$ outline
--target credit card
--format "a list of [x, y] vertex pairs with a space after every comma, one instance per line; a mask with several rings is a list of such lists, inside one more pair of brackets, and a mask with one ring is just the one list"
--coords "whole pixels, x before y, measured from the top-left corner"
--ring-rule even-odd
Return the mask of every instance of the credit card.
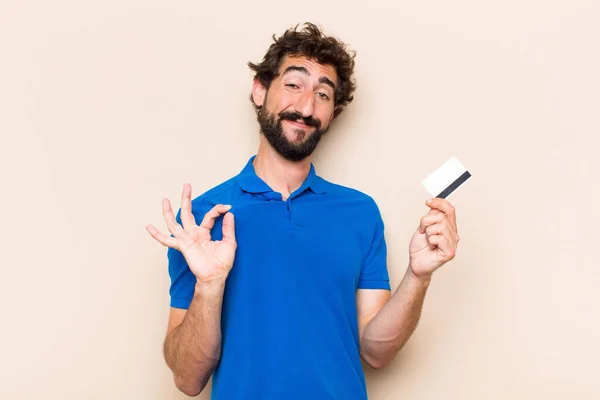
[[465, 182], [471, 177], [470, 173], [459, 161], [456, 157], [451, 157], [451, 158], [425, 178], [422, 182], [423, 185], [432, 198], [447, 198], [453, 193]]

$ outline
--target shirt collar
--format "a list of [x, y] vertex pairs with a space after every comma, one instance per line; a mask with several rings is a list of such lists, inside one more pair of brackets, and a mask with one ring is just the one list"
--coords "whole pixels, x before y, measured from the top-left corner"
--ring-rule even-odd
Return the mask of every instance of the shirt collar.
[[[241, 172], [237, 175], [236, 179], [242, 190], [251, 193], [260, 193], [271, 192], [272, 190], [256, 173], [253, 164], [256, 155], [253, 155], [249, 160]], [[300, 193], [309, 187], [314, 193], [321, 194], [326, 193], [326, 183], [322, 178], [317, 175], [313, 163], [311, 163], [309, 173], [306, 179], [297, 191]]]

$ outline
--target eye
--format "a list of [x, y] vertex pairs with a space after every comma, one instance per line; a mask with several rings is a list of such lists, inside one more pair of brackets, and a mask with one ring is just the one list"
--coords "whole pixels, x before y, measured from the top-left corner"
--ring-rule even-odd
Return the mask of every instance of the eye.
[[287, 84], [284, 86], [289, 87], [293, 89], [298, 89], [299, 87], [298, 85], [294, 84]]
[[320, 92], [319, 92], [316, 94], [324, 100], [329, 100], [329, 96], [327, 94]]

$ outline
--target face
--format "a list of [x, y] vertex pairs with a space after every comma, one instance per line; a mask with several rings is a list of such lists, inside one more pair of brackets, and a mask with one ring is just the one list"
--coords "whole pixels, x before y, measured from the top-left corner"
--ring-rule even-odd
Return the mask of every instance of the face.
[[253, 90], [253, 97], [256, 104], [262, 106], [258, 113], [258, 120], [262, 133], [276, 151], [285, 158], [292, 161], [300, 161], [312, 154], [323, 135], [327, 132], [333, 118], [335, 89], [337, 88], [337, 74], [332, 66], [319, 64], [315, 61], [302, 57], [285, 57], [280, 67], [279, 74], [272, 82], [268, 90], [256, 80]]

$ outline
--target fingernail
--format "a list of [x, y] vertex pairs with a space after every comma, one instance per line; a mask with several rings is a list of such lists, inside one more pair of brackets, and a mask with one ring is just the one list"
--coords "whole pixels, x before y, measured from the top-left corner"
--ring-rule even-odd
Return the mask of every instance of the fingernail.
[[426, 200], [427, 204], [431, 204], [433, 200], [434, 199], [430, 198]]

